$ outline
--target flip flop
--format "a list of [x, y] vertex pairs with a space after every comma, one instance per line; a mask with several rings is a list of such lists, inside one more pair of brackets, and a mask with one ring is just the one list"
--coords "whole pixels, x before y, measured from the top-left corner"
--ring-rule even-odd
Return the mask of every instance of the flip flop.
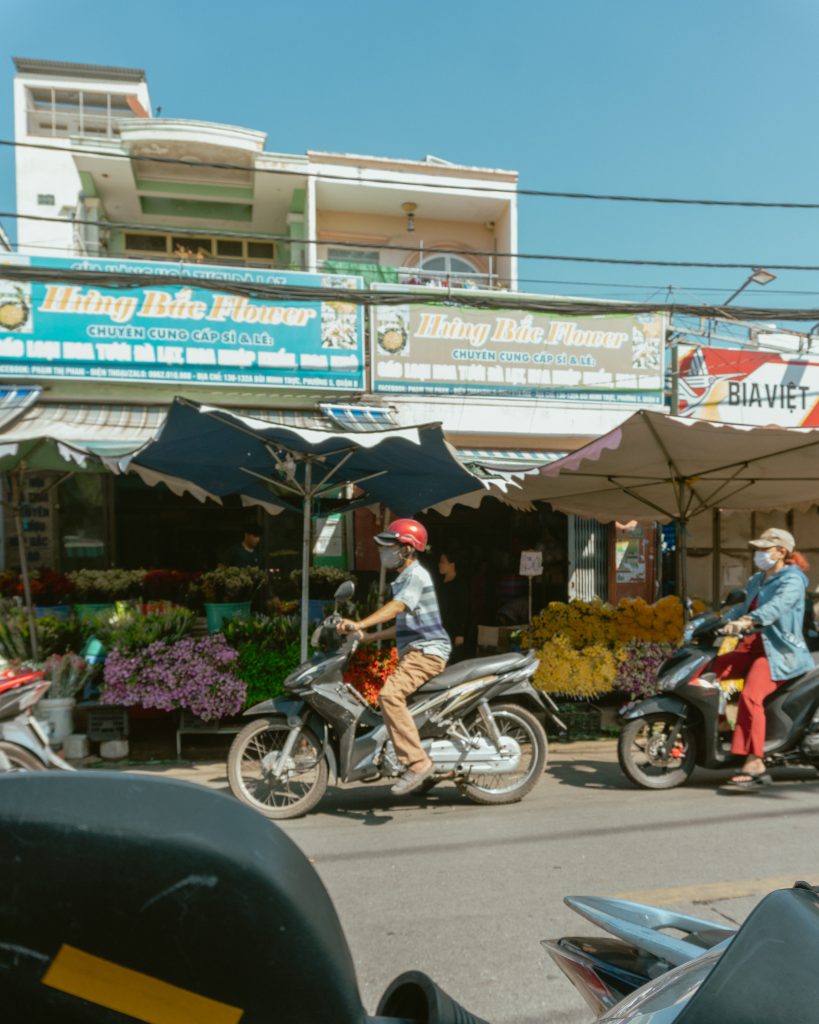
[[752, 789], [761, 786], [771, 784], [772, 780], [770, 774], [766, 771], [758, 773], [740, 772], [729, 781], [728, 785], [741, 789]]

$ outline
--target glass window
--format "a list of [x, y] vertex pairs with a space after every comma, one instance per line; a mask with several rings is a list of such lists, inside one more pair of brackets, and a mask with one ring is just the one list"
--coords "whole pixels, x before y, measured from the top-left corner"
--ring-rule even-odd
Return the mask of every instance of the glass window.
[[107, 566], [109, 557], [107, 541], [106, 518], [108, 478], [102, 474], [77, 474], [62, 482], [58, 488], [59, 534], [61, 565], [64, 571], [85, 568], [99, 568]]
[[474, 264], [463, 257], [447, 254], [437, 256], [427, 257], [420, 262], [420, 268], [425, 270], [434, 271], [438, 271], [456, 274], [474, 274], [479, 272]]
[[331, 261], [338, 261], [360, 263], [376, 265], [380, 265], [380, 253], [376, 250], [360, 250], [337, 247], [329, 247], [327, 251], [327, 259]]
[[273, 244], [269, 242], [256, 242], [250, 241], [248, 244], [248, 257], [251, 259], [259, 259], [272, 260], [274, 255]]
[[241, 259], [243, 256], [243, 248], [242, 241], [237, 239], [216, 239], [216, 251], [217, 255], [222, 256]]
[[162, 235], [125, 233], [125, 246], [126, 250], [135, 250], [149, 252], [158, 252], [165, 253], [167, 250], [167, 241], [166, 236]]

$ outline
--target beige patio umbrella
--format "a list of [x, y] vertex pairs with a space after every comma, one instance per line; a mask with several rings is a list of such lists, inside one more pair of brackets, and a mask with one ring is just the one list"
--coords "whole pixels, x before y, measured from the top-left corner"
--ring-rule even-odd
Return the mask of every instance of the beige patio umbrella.
[[604, 522], [631, 520], [666, 523], [675, 520], [680, 523], [681, 591], [685, 596], [685, 527], [691, 519], [713, 509], [759, 511], [808, 507], [819, 502], [819, 429], [734, 426], [694, 420], [643, 410], [626, 419], [621, 425], [582, 448], [520, 480], [520, 498], [546, 501], [559, 511]]

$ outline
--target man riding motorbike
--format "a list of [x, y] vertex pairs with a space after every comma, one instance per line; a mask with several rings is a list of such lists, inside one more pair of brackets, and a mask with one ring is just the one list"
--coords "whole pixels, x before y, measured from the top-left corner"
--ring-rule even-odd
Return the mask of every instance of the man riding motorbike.
[[403, 795], [418, 789], [433, 773], [433, 763], [422, 747], [417, 727], [407, 707], [407, 698], [429, 680], [443, 671], [451, 651], [451, 643], [443, 625], [433, 582], [427, 570], [417, 561], [417, 555], [427, 547], [428, 535], [424, 525], [412, 519], [398, 519], [375, 537], [382, 565], [389, 570], [395, 570], [399, 573], [391, 585], [392, 599], [370, 615], [357, 622], [345, 619], [337, 625], [340, 632], [361, 632], [371, 627], [395, 621], [396, 627], [361, 636], [369, 641], [395, 637], [399, 655], [398, 665], [381, 690], [379, 702], [396, 755], [406, 769], [391, 791], [394, 795]]

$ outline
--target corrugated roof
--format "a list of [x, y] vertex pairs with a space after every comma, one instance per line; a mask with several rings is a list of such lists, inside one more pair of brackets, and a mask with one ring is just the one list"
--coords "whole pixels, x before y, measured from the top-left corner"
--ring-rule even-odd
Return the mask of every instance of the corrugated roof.
[[109, 66], [13, 57], [13, 62], [18, 73], [57, 76], [74, 76], [82, 78], [142, 82], [146, 80], [145, 70]]

